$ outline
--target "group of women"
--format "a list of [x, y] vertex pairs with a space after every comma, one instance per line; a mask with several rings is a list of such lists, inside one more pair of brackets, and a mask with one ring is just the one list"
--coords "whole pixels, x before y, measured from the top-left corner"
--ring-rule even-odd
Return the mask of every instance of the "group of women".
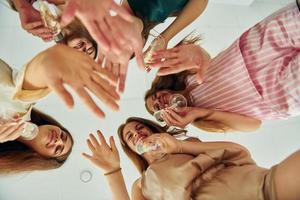
[[[82, 155], [104, 171], [114, 199], [155, 200], [170, 199], [174, 200], [193, 199], [208, 200], [212, 199], [267, 200], [300, 200], [299, 186], [300, 151], [296, 152], [277, 165], [269, 169], [257, 166], [246, 147], [230, 142], [204, 142], [196, 138], [176, 139], [183, 131], [178, 129], [171, 131], [168, 127], [173, 126], [183, 128], [190, 124], [209, 132], [225, 132], [232, 131], [249, 132], [258, 129], [264, 120], [273, 120], [286, 119], [300, 114], [300, 9], [298, 0], [274, 13], [246, 31], [228, 48], [213, 58], [197, 44], [199, 38], [188, 37], [173, 48], [167, 49], [168, 42], [181, 30], [192, 22], [205, 10], [208, 0], [144, 0], [123, 0], [118, 9], [123, 9], [133, 17], [125, 22], [130, 24], [132, 36], [136, 36], [145, 44], [152, 29], [168, 17], [175, 16], [173, 23], [156, 38], [144, 54], [146, 63], [138, 62], [148, 70], [159, 67], [158, 74], [150, 88], [145, 94], [145, 108], [151, 115], [159, 110], [166, 126], [147, 119], [132, 117], [119, 127], [118, 136], [123, 150], [136, 167], [141, 176], [133, 183], [131, 197], [129, 197], [121, 170], [119, 154], [113, 136], [107, 143], [102, 133], [98, 130], [97, 137], [90, 133], [87, 144], [92, 153]], [[118, 110], [119, 93], [115, 90], [124, 91], [125, 85], [127, 62], [132, 57], [140, 58], [139, 52], [131, 45], [111, 42], [112, 51], [107, 51], [107, 47], [101, 39], [112, 40], [109, 36], [98, 39], [85, 19], [79, 17], [63, 28], [63, 38], [56, 40], [58, 44], [40, 53], [21, 69], [17, 71], [1, 60], [0, 65], [0, 173], [4, 174], [57, 168], [64, 163], [72, 151], [73, 141], [71, 133], [53, 118], [34, 108], [34, 104], [52, 91], [56, 92], [68, 106], [72, 106], [74, 102], [71, 94], [65, 89], [64, 84], [70, 85], [88, 107], [98, 116], [103, 117], [104, 113], [95, 103], [86, 90], [93, 93], [113, 110]], [[32, 5], [36, 1], [18, 0], [9, 1], [12, 8], [19, 13], [23, 28], [46, 41], [55, 39], [52, 31], [41, 23], [41, 17]], [[24, 140], [21, 135], [24, 125], [28, 121], [37, 125], [39, 129], [37, 137], [32, 140]], [[141, 139], [145, 143], [155, 140], [160, 144], [158, 149], [140, 154], [136, 146]], [[187, 99], [187, 107], [174, 109], [170, 104], [170, 99], [174, 93], [182, 95]], [[47, 0], [61, 10], [69, 9], [68, 4], [79, 0]], [[98, 25], [102, 29], [121, 15], [118, 14]], [[159, 46], [153, 53], [152, 46]], [[151, 51], [151, 58], [146, 56]], [[115, 32], [111, 30], [113, 37]]]

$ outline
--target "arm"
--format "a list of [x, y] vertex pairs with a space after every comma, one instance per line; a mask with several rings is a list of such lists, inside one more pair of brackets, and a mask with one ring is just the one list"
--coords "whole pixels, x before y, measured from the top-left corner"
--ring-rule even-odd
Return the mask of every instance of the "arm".
[[[114, 200], [130, 200], [126, 187], [124, 179], [120, 169], [120, 159], [118, 151], [114, 141], [113, 137], [110, 137], [108, 145], [102, 133], [98, 129], [97, 134], [99, 139], [97, 140], [94, 135], [90, 134], [88, 141], [87, 139], [87, 144], [93, 155], [89, 155], [85, 153], [82, 154], [83, 156], [97, 166], [102, 169], [105, 174]], [[143, 198], [139, 198], [137, 191], [139, 190], [135, 189], [133, 191], [133, 200], [144, 200]]]
[[48, 88], [54, 91], [65, 103], [68, 107], [72, 107], [74, 104], [74, 100], [72, 96], [64, 86], [65, 83], [72, 88], [92, 112], [101, 118], [105, 116], [103, 112], [87, 92], [87, 89], [94, 94], [113, 110], [119, 110], [116, 101], [120, 98], [115, 89], [108, 81], [113, 81], [114, 77], [98, 65], [88, 56], [80, 52], [65, 45], [56, 45], [42, 52], [32, 59], [28, 65], [26, 70], [23, 85], [23, 89], [31, 89]]
[[250, 165], [256, 164], [252, 159], [250, 154], [247, 149], [240, 145], [235, 143], [229, 142], [194, 142], [182, 141], [181, 144], [182, 148], [182, 152], [189, 154], [197, 156], [188, 164], [190, 164], [198, 168], [200, 173], [204, 172], [208, 169], [212, 167], [220, 164], [224, 164], [226, 166], [240, 166], [252, 164]]
[[252, 159], [250, 154], [246, 148], [238, 144], [230, 142], [208, 142], [190, 141], [186, 140], [184, 141], [176, 140], [174, 137], [167, 133], [163, 133], [159, 134], [155, 134], [147, 138], [155, 139], [160, 145], [160, 150], [154, 153], [163, 153], [176, 154], [180, 153], [193, 155], [197, 156], [189, 162], [186, 166], [192, 165], [200, 169], [200, 174], [211, 167], [216, 165], [223, 164], [226, 166], [233, 165], [238, 166], [250, 164], [256, 164]]
[[121, 171], [120, 171], [113, 174], [106, 176], [107, 181], [109, 186], [112, 193], [113, 199], [116, 200], [130, 200], [126, 187], [125, 183], [124, 178]]
[[241, 131], [248, 132], [256, 130], [260, 127], [261, 121], [256, 119], [237, 114], [228, 112], [224, 112], [207, 109], [195, 107], [188, 107], [186, 108], [177, 108], [174, 110], [170, 109], [166, 109], [161, 112], [161, 115], [165, 122], [170, 126], [175, 126], [179, 127], [184, 128], [191, 123], [195, 126], [201, 129], [211, 132]]
[[160, 150], [155, 153], [170, 153], [176, 154], [180, 153], [193, 155], [197, 156], [186, 165], [191, 165], [195, 166], [200, 169], [201, 174], [207, 169], [211, 167], [216, 165], [223, 164], [226, 166], [233, 165], [238, 166], [250, 164], [256, 164], [252, 159], [250, 154], [246, 148], [238, 144], [231, 142], [209, 142], [189, 141], [187, 140], [183, 141], [177, 140], [172, 136], [167, 133], [163, 133], [159, 134], [154, 134], [151, 139], [155, 139], [156, 141], [160, 143]]
[[165, 38], [167, 44], [178, 32], [179, 32], [187, 26], [192, 22], [199, 16], [200, 16], [207, 6], [208, 0], [189, 0], [188, 2], [179, 15], [169, 27], [164, 31], [160, 34]]
[[[217, 123], [215, 124], [220, 126], [220, 128], [225, 128], [224, 132], [225, 131], [234, 131], [249, 132], [257, 130], [260, 126], [261, 125], [261, 121], [257, 119], [249, 117], [234, 113], [218, 111], [200, 108], [196, 108], [197, 112], [199, 113], [197, 118], [196, 119], [193, 123], [193, 125], [197, 126], [201, 125], [202, 121], [206, 122], [207, 121], [212, 121]], [[198, 119], [203, 117], [203, 112], [205, 113], [206, 112], [208, 116], [203, 118], [205, 119]]]

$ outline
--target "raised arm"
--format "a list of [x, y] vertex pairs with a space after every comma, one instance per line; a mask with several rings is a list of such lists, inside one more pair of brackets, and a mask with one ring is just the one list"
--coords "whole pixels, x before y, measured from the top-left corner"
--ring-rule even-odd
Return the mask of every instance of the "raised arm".
[[230, 165], [234, 165], [238, 166], [250, 164], [255, 164], [255, 162], [253, 161], [249, 152], [246, 148], [236, 143], [230, 142], [203, 142], [192, 140], [194, 141], [183, 140], [185, 141], [177, 140], [172, 136], [166, 133], [159, 134], [155, 134], [150, 137], [155, 137], [156, 141], [160, 142], [160, 150], [156, 153], [179, 153], [190, 154], [196, 156], [191, 162], [190, 164], [196, 164], [201, 170], [202, 173], [207, 169], [215, 165], [222, 164], [226, 165], [226, 166]]
[[[107, 143], [103, 135], [100, 131], [97, 131], [98, 141], [94, 135], [90, 134], [88, 141], [87, 139], [87, 144], [93, 155], [89, 155], [83, 152], [83, 156], [89, 160], [94, 164], [103, 170], [105, 176], [109, 185], [114, 200], [130, 200], [130, 199], [121, 170], [120, 165], [120, 159], [118, 151], [114, 141], [113, 137], [110, 137], [109, 142], [110, 144]], [[138, 197], [143, 197], [138, 194], [139, 189], [134, 186], [133, 193], [133, 200], [146, 200]]]
[[42, 52], [32, 59], [26, 67], [24, 82], [22, 86], [23, 90], [33, 90], [43, 88], [48, 88], [55, 92], [63, 100], [67, 106], [71, 107], [75, 104], [72, 96], [64, 86], [66, 84], [72, 88], [93, 113], [100, 117], [104, 117], [104, 114], [88, 93], [87, 89], [93, 93], [113, 110], [118, 110], [118, 106], [116, 102], [120, 96], [116, 93], [115, 89], [106, 79], [112, 80], [113, 79], [112, 75], [104, 70], [98, 65], [88, 56], [76, 50], [64, 45], [56, 45]]
[[163, 36], [167, 43], [179, 32], [182, 30], [192, 22], [199, 16], [202, 14], [206, 7], [208, 2], [208, 0], [189, 0], [185, 7], [183, 9], [171, 25], [165, 30], [161, 33], [161, 36]]

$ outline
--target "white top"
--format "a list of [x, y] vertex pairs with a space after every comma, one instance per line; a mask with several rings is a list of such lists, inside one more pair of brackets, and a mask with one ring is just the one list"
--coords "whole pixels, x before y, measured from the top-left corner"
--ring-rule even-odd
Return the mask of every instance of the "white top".
[[31, 110], [34, 103], [49, 93], [49, 89], [29, 90], [23, 90], [22, 87], [25, 73], [27, 66], [24, 66], [20, 71], [13, 69], [6, 63], [0, 59], [0, 123], [22, 118], [25, 121], [30, 121], [30, 116]]

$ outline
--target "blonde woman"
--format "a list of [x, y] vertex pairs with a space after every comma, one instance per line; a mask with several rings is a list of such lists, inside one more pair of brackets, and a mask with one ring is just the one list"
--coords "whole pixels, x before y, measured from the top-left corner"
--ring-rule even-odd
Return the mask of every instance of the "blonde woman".
[[[299, 174], [300, 160], [300, 150], [293, 154], [279, 164], [274, 166], [270, 169], [263, 168], [256, 165], [247, 149], [239, 144], [228, 142], [202, 142], [196, 139], [190, 139], [182, 141], [176, 139], [157, 124], [148, 120], [137, 118], [129, 118], [126, 123], [120, 126], [118, 132], [122, 147], [127, 155], [133, 162], [141, 176], [133, 183], [131, 197], [128, 194], [120, 166], [120, 161], [119, 154], [112, 136], [109, 140], [110, 145], [106, 143], [105, 139], [100, 131], [98, 131], [98, 141], [92, 133], [87, 141], [92, 154], [82, 154], [89, 160], [104, 171], [114, 200], [126, 200], [130, 199], [137, 200], [207, 200], [294, 200], [298, 200], [300, 196], [299, 188], [300, 184]], [[146, 143], [154, 139], [160, 144], [159, 150], [145, 153], [141, 155], [137, 154], [136, 145], [138, 140], [142, 140]], [[159, 153], [164, 155], [158, 157]]]

